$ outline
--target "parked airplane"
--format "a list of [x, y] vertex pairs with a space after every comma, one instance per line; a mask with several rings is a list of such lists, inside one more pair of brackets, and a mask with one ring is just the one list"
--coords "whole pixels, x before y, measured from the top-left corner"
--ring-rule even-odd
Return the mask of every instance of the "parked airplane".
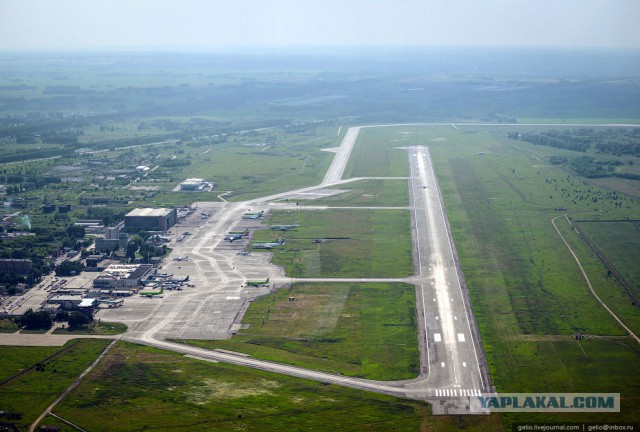
[[275, 230], [286, 231], [294, 229], [300, 226], [296, 222], [296, 224], [286, 225], [271, 225], [270, 228], [271, 230]]
[[252, 247], [256, 249], [271, 249], [278, 246], [283, 245], [285, 242], [284, 238], [280, 237], [276, 242], [256, 243], [252, 244]]
[[167, 279], [167, 282], [174, 283], [180, 283], [189, 281], [189, 275], [186, 276], [186, 277], [182, 279], [178, 279], [174, 278]]
[[247, 256], [251, 254], [251, 252], [249, 251], [240, 251], [236, 253], [238, 254], [237, 255]]
[[176, 258], [174, 258], [174, 261], [184, 261], [188, 260], [188, 256], [180, 256]]
[[242, 239], [242, 235], [240, 234], [227, 234], [224, 238], [225, 241], [233, 242], [233, 241]]
[[263, 217], [264, 211], [260, 211], [256, 212], [247, 212], [243, 213], [242, 218], [243, 219], [259, 219]]
[[150, 298], [152, 298], [156, 296], [160, 296], [162, 295], [164, 290], [162, 289], [158, 291], [153, 291], [141, 292], [140, 295]]
[[246, 283], [247, 286], [253, 286], [257, 287], [263, 285], [267, 285], [269, 282], [270, 278], [267, 278], [263, 280], [253, 280], [249, 281], [249, 279]]

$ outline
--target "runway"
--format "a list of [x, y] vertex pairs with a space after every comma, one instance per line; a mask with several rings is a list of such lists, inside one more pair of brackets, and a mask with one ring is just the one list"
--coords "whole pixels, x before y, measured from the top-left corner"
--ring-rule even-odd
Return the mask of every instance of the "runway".
[[407, 395], [422, 394], [426, 397], [456, 397], [481, 394], [490, 390], [490, 383], [485, 358], [475, 320], [449, 228], [439, 187], [432, 165], [428, 148], [424, 147], [408, 148], [411, 174], [410, 185], [414, 242], [414, 250], [417, 308], [424, 380], [407, 386]]

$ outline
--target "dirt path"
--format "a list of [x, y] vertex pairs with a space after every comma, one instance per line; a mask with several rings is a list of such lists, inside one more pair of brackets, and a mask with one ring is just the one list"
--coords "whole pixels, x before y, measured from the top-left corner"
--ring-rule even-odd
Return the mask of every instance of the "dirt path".
[[567, 216], [569, 214], [563, 214], [565, 215], [558, 216], [552, 219], [551, 222], [561, 239], [572, 255], [578, 266], [588, 286], [591, 293], [596, 299], [610, 314], [640, 345], [640, 339], [630, 328], [626, 326], [618, 316], [601, 300], [594, 290], [589, 278], [586, 272], [580, 262], [577, 256], [560, 231], [555, 222], [559, 218], [564, 217], [571, 226], [573, 227]]
[[118, 339], [113, 340], [90, 366], [61, 394], [56, 399], [32, 424], [29, 429], [29, 432], [34, 432], [41, 421], [56, 407], [59, 402], [63, 399], [72, 391], [78, 386], [81, 381], [101, 360], [110, 349], [114, 346]]

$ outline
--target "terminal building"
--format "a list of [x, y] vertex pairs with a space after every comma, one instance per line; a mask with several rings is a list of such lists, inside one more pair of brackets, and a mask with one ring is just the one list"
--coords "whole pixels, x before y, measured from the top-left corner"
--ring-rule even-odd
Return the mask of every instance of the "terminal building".
[[177, 221], [177, 214], [176, 209], [158, 208], [137, 208], [125, 215], [124, 221], [125, 223], [125, 230], [130, 233], [135, 233], [142, 230], [149, 231], [168, 231]]
[[98, 275], [93, 281], [93, 287], [100, 290], [112, 292], [114, 294], [127, 295], [131, 294], [131, 291], [143, 285], [146, 280], [155, 274], [156, 270], [152, 265], [146, 264], [115, 264], [109, 266]]

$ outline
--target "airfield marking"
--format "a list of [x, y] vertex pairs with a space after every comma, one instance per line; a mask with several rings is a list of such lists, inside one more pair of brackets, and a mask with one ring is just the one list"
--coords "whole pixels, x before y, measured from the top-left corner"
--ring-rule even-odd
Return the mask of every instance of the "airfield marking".
[[[451, 257], [455, 259], [455, 255], [453, 252], [453, 247], [451, 243], [451, 235], [444, 210], [444, 206], [438, 185], [437, 179], [435, 176], [435, 171], [431, 169], [433, 184], [436, 185], [435, 189], [440, 205], [440, 210], [442, 218], [443, 218], [445, 231], [449, 240], [447, 243], [450, 249]], [[479, 375], [480, 377], [482, 388], [485, 388], [484, 378], [480, 366], [480, 362], [478, 358], [476, 346], [472, 343], [473, 348]], [[458, 285], [463, 303], [465, 306], [465, 315], [467, 312], [464, 294], [462, 291], [462, 287], [457, 270], [454, 272]], [[472, 331], [469, 317], [467, 315], [467, 324], [473, 342], [473, 333]], [[429, 149], [426, 147], [426, 153], [431, 166], [431, 161]]]

